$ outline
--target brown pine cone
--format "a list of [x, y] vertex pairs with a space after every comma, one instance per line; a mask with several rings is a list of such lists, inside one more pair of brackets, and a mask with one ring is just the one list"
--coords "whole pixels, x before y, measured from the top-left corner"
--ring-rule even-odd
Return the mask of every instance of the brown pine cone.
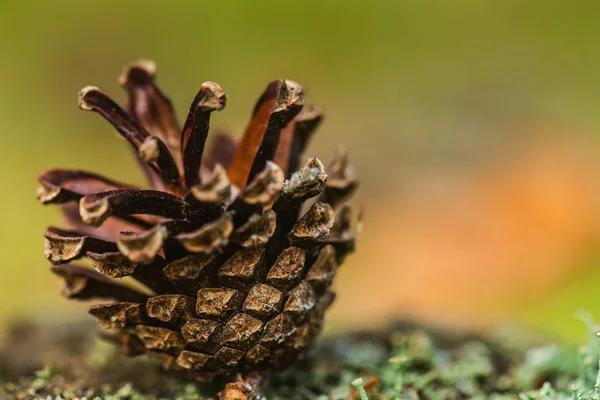
[[[131, 355], [146, 354], [168, 369], [200, 381], [266, 371], [270, 368], [286, 366], [303, 356], [308, 346], [322, 328], [324, 313], [335, 297], [330, 285], [339, 265], [354, 248], [355, 237], [349, 207], [342, 202], [357, 187], [357, 180], [343, 150], [338, 151], [327, 172], [317, 157], [311, 157], [299, 168], [299, 159], [323, 114], [318, 107], [304, 107], [304, 89], [290, 80], [271, 81], [253, 109], [252, 117], [239, 144], [225, 134], [217, 134], [208, 151], [204, 152], [211, 112], [224, 109], [227, 97], [218, 84], [205, 82], [196, 96], [181, 130], [170, 103], [154, 82], [155, 68], [152, 62], [140, 61], [125, 67], [119, 81], [129, 94], [128, 112], [95, 87], [85, 87], [80, 93], [79, 108], [100, 113], [132, 146], [153, 188], [142, 189], [88, 172], [54, 169], [39, 176], [38, 198], [45, 204], [60, 203], [73, 231], [50, 227], [45, 232], [45, 255], [54, 265], [52, 271], [64, 280], [63, 294], [70, 299], [87, 300], [101, 298], [110, 302], [92, 306], [90, 312], [108, 330], [106, 337], [119, 344], [124, 352]], [[70, 263], [86, 256], [94, 270]], [[141, 285], [124, 285], [116, 279], [130, 276]]]

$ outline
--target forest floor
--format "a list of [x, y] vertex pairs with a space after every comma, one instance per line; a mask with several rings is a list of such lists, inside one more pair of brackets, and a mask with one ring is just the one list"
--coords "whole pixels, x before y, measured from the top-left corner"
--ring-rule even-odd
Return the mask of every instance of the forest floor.
[[[472, 334], [454, 333], [404, 322], [394, 323], [388, 329], [376, 332], [357, 332], [324, 336], [318, 343], [308, 360], [291, 369], [273, 374], [265, 387], [265, 399], [372, 399], [494, 399], [600, 399], [600, 386], [597, 381], [600, 344], [592, 321], [588, 321], [590, 332], [589, 344], [579, 347], [548, 345], [532, 339], [520, 332], [505, 333], [493, 339]], [[215, 399], [219, 387], [199, 386], [164, 373], [142, 357], [133, 359], [122, 356], [109, 344], [97, 339], [97, 331], [93, 323], [77, 322], [55, 325], [21, 322], [9, 329], [0, 345], [0, 399], [20, 399], [139, 400], [143, 399], [196, 400]]]

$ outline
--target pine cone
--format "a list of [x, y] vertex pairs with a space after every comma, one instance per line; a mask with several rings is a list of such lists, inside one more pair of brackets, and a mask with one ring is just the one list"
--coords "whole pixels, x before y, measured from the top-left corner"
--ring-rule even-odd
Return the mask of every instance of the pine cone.
[[[152, 62], [140, 61], [125, 67], [119, 82], [127, 90], [129, 101], [127, 112], [94, 86], [80, 91], [79, 108], [100, 113], [131, 145], [153, 188], [142, 189], [88, 172], [54, 169], [39, 176], [38, 198], [45, 204], [60, 204], [73, 231], [50, 227], [45, 232], [45, 255], [54, 265], [52, 271], [64, 280], [63, 295], [76, 300], [109, 299], [110, 303], [91, 306], [90, 312], [107, 331], [105, 337], [119, 344], [128, 355], [148, 354], [168, 370], [202, 381], [283, 367], [302, 357], [323, 326], [324, 313], [335, 297], [330, 285], [339, 265], [355, 247], [349, 206], [342, 202], [358, 185], [343, 148], [338, 151], [326, 174], [323, 164], [313, 155], [299, 168], [299, 159], [323, 115], [318, 107], [304, 107], [304, 89], [290, 80], [271, 81], [257, 103], [240, 143], [223, 133], [217, 134], [208, 151], [204, 152], [211, 112], [224, 109], [227, 97], [218, 84], [210, 82], [202, 84], [181, 131], [170, 102], [154, 83], [155, 68]], [[94, 270], [70, 263], [86, 256]], [[124, 285], [116, 280], [128, 276], [140, 284]]]

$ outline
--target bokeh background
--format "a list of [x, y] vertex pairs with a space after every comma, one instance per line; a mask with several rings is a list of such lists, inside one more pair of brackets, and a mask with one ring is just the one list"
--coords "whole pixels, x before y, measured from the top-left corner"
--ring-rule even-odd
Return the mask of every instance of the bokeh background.
[[304, 83], [312, 102], [325, 106], [327, 119], [309, 149], [327, 162], [338, 142], [345, 142], [363, 183], [355, 204], [364, 204], [364, 228], [356, 254], [347, 261], [337, 278], [338, 300], [330, 315], [331, 327], [370, 327], [401, 315], [460, 326], [485, 327], [518, 323], [566, 339], [576, 339], [584, 333], [573, 314], [583, 308], [600, 317], [600, 45], [599, 4], [595, 1], [550, 2], [542, 0], [368, 1], [304, 0], [300, 2], [264, 1], [50, 1], [2, 1], [0, 5], [0, 256], [0, 325], [23, 316], [70, 318], [83, 314], [83, 309], [64, 300], [43, 256], [43, 231], [46, 225], [60, 223], [57, 210], [37, 204], [35, 175], [52, 167], [74, 167], [100, 172], [117, 179], [143, 182], [127, 146], [99, 116], [77, 110], [77, 91], [85, 85], [96, 85], [122, 102], [125, 95], [116, 82], [122, 65], [137, 58], [151, 58], [158, 64], [158, 81], [183, 116], [203, 80], [218, 81], [228, 94], [227, 110], [213, 117], [214, 124], [240, 133], [264, 84], [278, 76]]

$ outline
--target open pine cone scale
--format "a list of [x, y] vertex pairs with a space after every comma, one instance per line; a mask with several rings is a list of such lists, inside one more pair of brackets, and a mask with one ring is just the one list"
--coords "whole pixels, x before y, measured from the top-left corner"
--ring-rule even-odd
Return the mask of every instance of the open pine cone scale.
[[[272, 81], [256, 104], [251, 119], [239, 143], [224, 133], [216, 134], [211, 147], [205, 150], [211, 113], [225, 108], [227, 96], [218, 84], [205, 82], [193, 101], [182, 129], [179, 125], [170, 102], [154, 83], [155, 65], [144, 60], [125, 67], [119, 81], [129, 94], [127, 112], [94, 86], [80, 91], [79, 108], [100, 113], [131, 145], [153, 189], [143, 189], [87, 172], [55, 169], [39, 176], [38, 198], [45, 204], [60, 204], [72, 231], [49, 226], [45, 233], [45, 255], [54, 265], [52, 271], [64, 280], [63, 295], [78, 300], [107, 299], [111, 302], [94, 305], [89, 311], [108, 330], [105, 337], [119, 344], [127, 355], [148, 354], [165, 368], [201, 380], [286, 366], [304, 355], [308, 346], [321, 330], [324, 314], [334, 299], [331, 284], [337, 268], [354, 246], [355, 238], [350, 207], [342, 202], [356, 189], [357, 181], [343, 149], [339, 149], [327, 172], [317, 157], [309, 157], [302, 167], [299, 160], [310, 138], [323, 117], [320, 108], [305, 106], [302, 86], [287, 80]], [[128, 276], [143, 285], [129, 286], [117, 281]], [[71, 263], [87, 257], [93, 269]]]

